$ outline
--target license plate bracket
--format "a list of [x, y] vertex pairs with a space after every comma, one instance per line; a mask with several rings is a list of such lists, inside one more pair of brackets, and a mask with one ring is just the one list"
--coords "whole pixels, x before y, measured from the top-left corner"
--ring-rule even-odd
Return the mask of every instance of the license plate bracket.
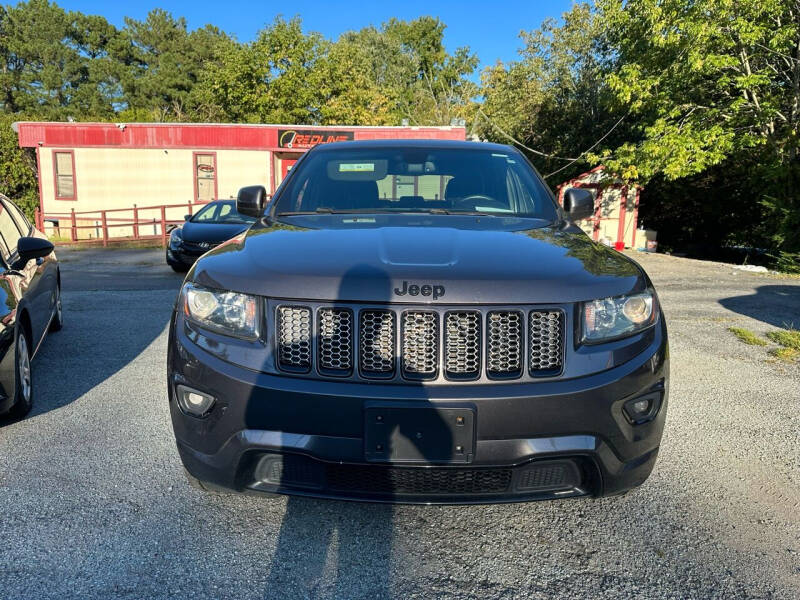
[[383, 405], [366, 406], [364, 433], [365, 459], [370, 462], [395, 463], [446, 463], [462, 464], [472, 462], [475, 448], [475, 407], [455, 406]]

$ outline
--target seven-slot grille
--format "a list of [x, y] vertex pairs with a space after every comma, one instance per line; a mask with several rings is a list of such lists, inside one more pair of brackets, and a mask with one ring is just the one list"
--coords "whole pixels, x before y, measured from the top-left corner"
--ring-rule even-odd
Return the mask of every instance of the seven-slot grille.
[[477, 310], [454, 310], [446, 312], [431, 310], [408, 310], [401, 312], [386, 309], [370, 308], [359, 310], [335, 307], [320, 307], [315, 313], [308, 307], [283, 305], [277, 307], [276, 328], [278, 367], [291, 372], [309, 372], [314, 361], [322, 375], [349, 376], [357, 363], [359, 375], [364, 378], [389, 379], [395, 377], [396, 363], [405, 379], [435, 380], [442, 370], [448, 379], [477, 379], [484, 372], [490, 379], [518, 378], [527, 369], [532, 377], [558, 375], [563, 367], [565, 322], [563, 310], [533, 310], [526, 314], [520, 310], [494, 310], [483, 313]]

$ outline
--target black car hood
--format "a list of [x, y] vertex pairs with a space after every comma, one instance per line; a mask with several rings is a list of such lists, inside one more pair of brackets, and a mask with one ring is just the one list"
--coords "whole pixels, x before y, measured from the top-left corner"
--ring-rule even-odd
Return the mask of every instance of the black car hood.
[[216, 244], [227, 240], [237, 235], [248, 228], [250, 224], [229, 224], [207, 223], [198, 223], [187, 221], [181, 228], [181, 235], [184, 240], [190, 242], [208, 242]]
[[[442, 217], [435, 226], [413, 227], [406, 226], [344, 227], [325, 229], [308, 229], [277, 223], [270, 226], [256, 225], [250, 231], [207, 254], [196, 264], [190, 278], [204, 286], [279, 298], [380, 302], [396, 302], [454, 304], [564, 303], [618, 295], [640, 290], [647, 286], [646, 277], [636, 263], [614, 250], [593, 242], [583, 233], [548, 227], [529, 229], [494, 229], [446, 226], [448, 217]], [[440, 286], [445, 293], [434, 300], [433, 295], [401, 295], [396, 292], [411, 285]]]

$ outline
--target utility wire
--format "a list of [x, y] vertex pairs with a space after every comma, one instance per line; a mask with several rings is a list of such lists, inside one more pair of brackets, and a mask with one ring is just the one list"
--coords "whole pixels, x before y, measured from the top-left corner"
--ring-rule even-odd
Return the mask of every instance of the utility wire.
[[532, 153], [542, 157], [573, 162], [577, 159], [549, 154], [530, 148], [509, 134], [497, 125], [492, 119], [488, 117], [479, 105], [478, 111], [488, 122], [493, 127], [502, 135], [513, 142], [515, 144]]
[[569, 167], [580, 159], [585, 155], [590, 152], [614, 131], [621, 122], [627, 117], [629, 113], [626, 113], [600, 138], [591, 146], [570, 162], [556, 170], [544, 176], [544, 180], [560, 172]]
[[552, 172], [544, 176], [544, 180], [564, 170], [583, 158], [586, 154], [590, 152], [611, 134], [621, 123], [629, 113], [622, 116], [607, 132], [588, 148], [576, 157], [563, 157], [556, 155], [546, 153], [530, 148], [506, 132], [483, 111], [482, 107], [478, 106], [478, 113], [484, 117], [490, 125], [498, 131], [502, 135], [520, 147], [536, 155], [551, 159], [569, 161], [567, 164]]

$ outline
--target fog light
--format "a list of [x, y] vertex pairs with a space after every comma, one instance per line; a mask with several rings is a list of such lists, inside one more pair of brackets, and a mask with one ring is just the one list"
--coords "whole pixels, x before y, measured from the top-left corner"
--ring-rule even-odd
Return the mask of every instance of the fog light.
[[178, 385], [177, 390], [178, 404], [182, 411], [187, 414], [198, 417], [206, 416], [209, 413], [215, 402], [215, 398], [207, 394], [182, 385]]
[[632, 399], [628, 401], [624, 404], [623, 410], [629, 421], [636, 425], [644, 423], [653, 419], [657, 413], [660, 405], [661, 392], [655, 392], [650, 394]]

